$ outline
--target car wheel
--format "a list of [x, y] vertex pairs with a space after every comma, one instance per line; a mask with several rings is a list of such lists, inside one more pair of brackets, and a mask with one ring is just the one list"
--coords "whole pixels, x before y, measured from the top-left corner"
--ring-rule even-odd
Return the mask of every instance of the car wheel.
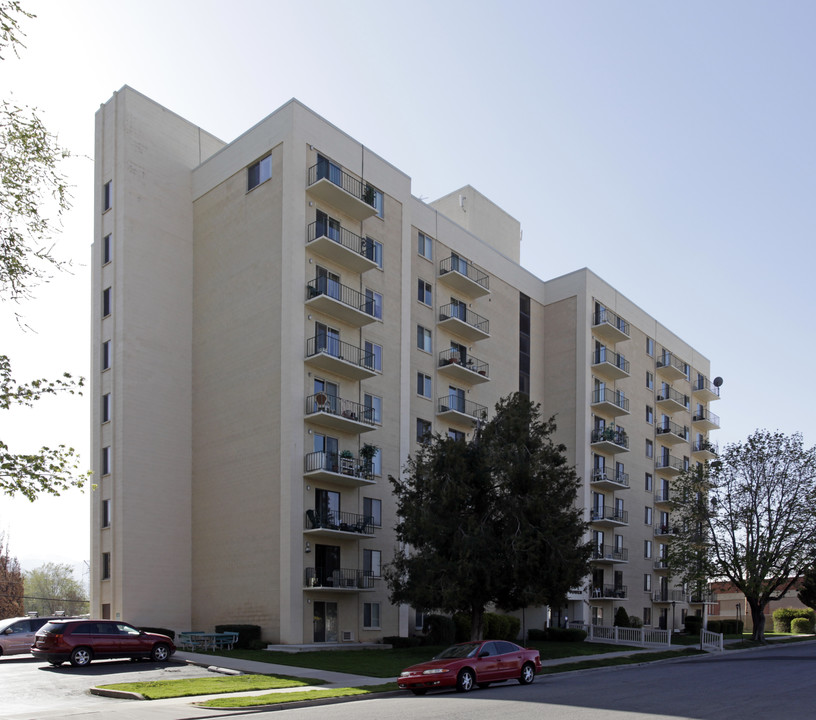
[[528, 662], [523, 665], [519, 679], [519, 684], [528, 684], [532, 683], [535, 677], [535, 668], [533, 664]]
[[427, 691], [426, 689], [412, 689], [411, 692], [416, 695], [421, 696], [421, 695], [425, 695]]
[[170, 656], [170, 649], [168, 645], [164, 643], [159, 643], [153, 647], [151, 654], [151, 659], [155, 662], [162, 662], [167, 660]]
[[474, 674], [472, 670], [468, 668], [464, 668], [458, 673], [456, 688], [458, 692], [469, 692], [473, 687], [475, 680]]
[[92, 654], [90, 649], [85, 647], [78, 647], [73, 650], [70, 656], [70, 662], [73, 667], [83, 667], [88, 665], [92, 659]]
[[479, 688], [484, 689], [490, 687], [491, 683], [489, 682], [482, 682], [478, 683], [478, 685]]

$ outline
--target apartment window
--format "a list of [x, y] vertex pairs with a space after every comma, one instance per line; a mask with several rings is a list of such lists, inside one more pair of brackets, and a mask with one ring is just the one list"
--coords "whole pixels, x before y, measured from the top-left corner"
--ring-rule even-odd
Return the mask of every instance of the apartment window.
[[651, 611], [651, 607], [644, 607], [643, 610], [643, 614], [642, 618], [645, 626], [650, 626], [652, 623]]
[[449, 428], [447, 434], [451, 440], [465, 442], [465, 432]]
[[111, 559], [110, 552], [103, 552], [102, 555], [102, 580], [110, 579], [111, 575]]
[[367, 629], [380, 629], [380, 603], [363, 603], [363, 627]]
[[432, 285], [422, 279], [418, 279], [418, 301], [428, 306], [432, 306]]
[[644, 558], [649, 559], [652, 557], [652, 541], [648, 540], [644, 540]]
[[423, 443], [428, 441], [432, 430], [432, 424], [428, 421], [417, 417], [416, 424], [416, 442]]
[[112, 256], [112, 235], [108, 234], [103, 238], [102, 247], [102, 263], [103, 265], [111, 262]]
[[653, 448], [653, 441], [646, 439], [645, 444], [645, 456], [648, 458], [653, 458], [654, 453]]
[[247, 173], [247, 191], [249, 191], [271, 178], [271, 155], [270, 155], [249, 166]]
[[648, 492], [652, 492], [653, 488], [653, 476], [649, 473], [645, 473], [645, 490]]
[[369, 341], [365, 341], [365, 366], [377, 372], [382, 372], [382, 347], [378, 344]]
[[379, 190], [370, 185], [366, 185], [366, 193], [370, 196], [372, 201], [371, 204], [376, 210], [376, 215], [381, 218], [384, 218], [384, 194]]
[[432, 337], [431, 330], [419, 325], [417, 327], [417, 347], [421, 350], [430, 353], [432, 352]]
[[530, 390], [530, 354], [531, 340], [530, 336], [531, 332], [531, 307], [530, 298], [522, 293], [520, 293], [519, 298], [519, 392], [525, 395], [529, 396]]
[[644, 578], [643, 587], [644, 591], [651, 591], [651, 574], [644, 574]]
[[366, 409], [366, 418], [373, 420], [374, 423], [378, 424], [382, 424], [382, 398], [368, 394], [364, 394], [364, 405]]
[[374, 577], [381, 577], [381, 552], [378, 550], [364, 549], [363, 554], [363, 566], [364, 572], [369, 573]]
[[382, 243], [369, 237], [366, 237], [365, 246], [365, 254], [367, 258], [375, 262], [381, 270], [383, 267], [383, 247]]
[[421, 232], [418, 232], [418, 254], [423, 257], [429, 260], [432, 260], [432, 239]]
[[427, 398], [432, 398], [432, 381], [431, 377], [423, 373], [419, 372], [417, 374], [417, 394]]
[[111, 394], [107, 393], [102, 396], [101, 414], [103, 423], [111, 421]]
[[380, 499], [364, 497], [363, 502], [363, 512], [364, 516], [372, 518], [372, 524], [377, 527], [382, 527], [382, 504]]
[[102, 204], [103, 212], [105, 212], [112, 207], [112, 181], [107, 181], [103, 186], [103, 191]]
[[109, 286], [108, 288], [104, 289], [102, 295], [102, 317], [106, 317], [111, 314], [112, 302], [112, 290]]
[[415, 625], [414, 623], [415, 630], [424, 630], [424, 625], [425, 615], [424, 611], [420, 610], [415, 610]]
[[111, 473], [111, 467], [112, 469], [111, 460], [112, 456], [111, 451], [111, 446], [106, 446], [102, 448], [101, 461], [101, 475], [107, 475]]
[[646, 385], [647, 389], [654, 390], [654, 376], [652, 372], [646, 370]]
[[101, 362], [101, 368], [103, 371], [109, 369], [111, 366], [111, 341], [105, 341], [102, 343]]
[[652, 406], [646, 405], [645, 419], [648, 424], [652, 424], [654, 419], [654, 415]]
[[652, 524], [652, 507], [647, 506], [643, 509], [645, 510], [644, 515], [644, 522], [647, 526]]
[[369, 314], [378, 319], [382, 319], [382, 305], [383, 299], [382, 294], [376, 292], [370, 289], [366, 289], [365, 293], [366, 295], [366, 309]]
[[110, 527], [111, 523], [111, 502], [108, 498], [102, 501], [101, 506], [101, 527], [104, 528]]
[[654, 356], [654, 339], [647, 337], [646, 340], [646, 351], [649, 356]]

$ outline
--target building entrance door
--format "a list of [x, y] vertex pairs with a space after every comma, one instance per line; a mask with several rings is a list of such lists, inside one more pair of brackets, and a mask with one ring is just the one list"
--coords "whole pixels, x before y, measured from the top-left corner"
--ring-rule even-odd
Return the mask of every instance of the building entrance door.
[[314, 642], [338, 642], [338, 618], [337, 603], [334, 602], [314, 601], [313, 636]]

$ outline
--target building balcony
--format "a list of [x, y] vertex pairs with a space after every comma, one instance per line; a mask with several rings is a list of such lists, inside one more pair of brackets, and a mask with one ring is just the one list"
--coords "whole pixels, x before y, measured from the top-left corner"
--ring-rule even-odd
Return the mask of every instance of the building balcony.
[[317, 221], [310, 224], [307, 229], [307, 246], [310, 250], [327, 259], [355, 273], [361, 273], [379, 267], [374, 257], [374, 247], [363, 238], [344, 228], [337, 228], [324, 221]]
[[330, 537], [338, 539], [344, 537], [358, 538], [363, 537], [368, 538], [375, 537], [373, 517], [351, 513], [335, 511], [322, 512], [318, 509], [308, 509], [305, 514], [305, 534], [314, 537]]
[[591, 485], [599, 489], [612, 490], [629, 489], [629, 477], [628, 473], [622, 472], [614, 472], [596, 468], [591, 477]]
[[472, 385], [490, 381], [488, 364], [469, 354], [463, 357], [456, 349], [448, 349], [439, 353], [439, 372], [461, 383]]
[[593, 391], [591, 407], [594, 412], [615, 417], [629, 414], [629, 399], [624, 396], [623, 392], [604, 387]]
[[623, 428], [613, 426], [602, 429], [594, 429], [591, 434], [591, 448], [597, 452], [610, 453], [629, 452], [629, 443], [628, 436]]
[[686, 411], [690, 410], [690, 400], [688, 396], [681, 393], [670, 387], [657, 389], [655, 400], [657, 405], [661, 410], [670, 414], [675, 412]]
[[685, 466], [684, 461], [674, 456], [668, 455], [661, 455], [655, 459], [655, 470], [664, 477], [672, 477], [680, 474], [686, 469]]
[[371, 572], [358, 569], [330, 568], [324, 568], [306, 567], [304, 574], [304, 585], [307, 590], [340, 592], [348, 592], [369, 591], [374, 589], [374, 578]]
[[682, 590], [676, 589], [670, 590], [666, 589], [652, 591], [652, 601], [655, 603], [686, 603], [688, 596]]
[[340, 341], [337, 337], [319, 336], [307, 339], [305, 363], [322, 371], [357, 381], [374, 377], [378, 374], [374, 371], [374, 353], [368, 353], [362, 348]]
[[700, 460], [713, 460], [717, 458], [717, 452], [718, 448], [707, 440], [702, 440], [694, 443], [692, 447], [692, 454], [695, 459]]
[[695, 427], [704, 430], [715, 430], [720, 428], [720, 420], [718, 416], [705, 408], [697, 410], [692, 417], [692, 422]]
[[659, 524], [659, 523], [654, 526], [654, 536], [659, 538], [672, 537], [676, 536], [679, 532], [677, 527], [673, 525], [669, 524]]
[[457, 292], [471, 298], [476, 298], [489, 294], [489, 277], [486, 273], [465, 259], [454, 255], [440, 261], [439, 272], [439, 281]]
[[463, 305], [450, 303], [441, 307], [439, 317], [439, 326], [444, 328], [450, 332], [471, 341], [476, 341], [489, 338], [489, 321], [475, 313]]
[[630, 335], [629, 323], [619, 316], [606, 308], [601, 308], [593, 314], [593, 321], [592, 330], [595, 335], [613, 344], [624, 341], [629, 339]]
[[317, 481], [354, 488], [376, 484], [370, 469], [362, 459], [353, 456], [348, 457], [336, 452], [317, 451], [306, 454], [304, 460], [304, 477]]
[[656, 506], [672, 506], [674, 502], [671, 498], [670, 492], [667, 488], [663, 490], [659, 490], [654, 493], [654, 502]]
[[705, 402], [716, 400], [720, 398], [720, 388], [711, 383], [707, 377], [703, 376], [699, 376], [693, 384], [692, 391], [694, 397], [699, 400]]
[[306, 398], [306, 419], [311, 423], [340, 432], [358, 434], [376, 429], [374, 419], [374, 410], [359, 403], [319, 392]]
[[628, 511], [624, 510], [619, 510], [614, 507], [605, 507], [601, 508], [592, 508], [590, 511], [590, 520], [591, 524], [597, 527], [618, 527], [628, 525]]
[[630, 373], [630, 363], [621, 355], [603, 346], [592, 353], [591, 365], [594, 373], [602, 377], [607, 380], [612, 381], [629, 377]]
[[627, 586], [623, 585], [605, 585], [591, 585], [589, 589], [590, 600], [603, 600], [626, 599], [628, 595], [627, 590]]
[[324, 276], [313, 279], [307, 283], [306, 292], [306, 305], [312, 309], [330, 316], [354, 327], [359, 328], [374, 322], [378, 319], [373, 301], [360, 292]]
[[692, 592], [688, 597], [687, 602], [692, 605], [703, 604], [714, 604], [717, 602], [713, 593], [707, 592]]
[[437, 410], [437, 417], [442, 420], [472, 426], [478, 421], [484, 420], [487, 416], [488, 407], [456, 396], [445, 396], [438, 399]]
[[336, 165], [328, 162], [322, 162], [309, 168], [307, 182], [307, 192], [313, 197], [340, 210], [345, 214], [360, 222], [376, 214], [373, 188]]
[[628, 562], [628, 549], [620, 547], [620, 548], [608, 545], [594, 547], [590, 559], [590, 561], [599, 564], [611, 564], [624, 563]]
[[657, 572], [667, 572], [670, 570], [668, 561], [664, 558], [659, 558], [654, 561], [654, 570]]
[[689, 428], [684, 426], [679, 425], [670, 420], [662, 420], [656, 424], [655, 431], [657, 439], [664, 444], [669, 445], [674, 445], [680, 443], [685, 443], [689, 442]]
[[679, 380], [688, 377], [689, 366], [670, 352], [664, 349], [662, 353], [656, 358], [656, 370], [658, 375], [668, 380]]

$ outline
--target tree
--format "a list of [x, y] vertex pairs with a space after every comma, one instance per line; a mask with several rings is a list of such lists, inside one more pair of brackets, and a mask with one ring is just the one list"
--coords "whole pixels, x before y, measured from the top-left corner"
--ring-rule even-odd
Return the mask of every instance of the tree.
[[10, 556], [8, 545], [5, 541], [4, 533], [0, 533], [0, 617], [5, 618], [21, 616], [23, 612], [23, 580], [20, 565], [16, 557]]
[[807, 607], [816, 610], [816, 564], [810, 564], [803, 574], [802, 583], [797, 594], [798, 599]]
[[[58, 145], [57, 138], [48, 132], [35, 110], [2, 99], [0, 103], [0, 300], [20, 301], [31, 297], [33, 289], [38, 283], [47, 281], [49, 269], [64, 269], [67, 264], [51, 255], [50, 239], [58, 230], [58, 224], [51, 219], [52, 210], [59, 217], [70, 208], [67, 179], [58, 171], [58, 163], [69, 153]], [[88, 475], [78, 473], [78, 458], [74, 449], [61, 445], [56, 448], [43, 447], [30, 453], [12, 453], [7, 444], [0, 440], [0, 491], [10, 495], [19, 493], [32, 500], [41, 492], [57, 494], [71, 486], [82, 487]], [[75, 380], [67, 373], [57, 380], [36, 379], [27, 383], [17, 383], [13, 378], [9, 357], [0, 354], [0, 410], [7, 410], [16, 405], [30, 406], [45, 395], [60, 392], [77, 393], [83, 385], [82, 379]], [[22, 46], [19, 19], [35, 17], [22, 9], [18, 1], [0, 2], [0, 53], [9, 47], [16, 56]]]
[[564, 445], [555, 445], [550, 438], [555, 429], [554, 421], [541, 421], [540, 408], [518, 393], [499, 401], [493, 418], [478, 428], [471, 442], [437, 435], [430, 436], [413, 458], [409, 458], [402, 478], [389, 477], [395, 492], [399, 520], [395, 530], [401, 546], [384, 572], [393, 602], [450, 613], [465, 612], [471, 617], [471, 638], [481, 638], [484, 610], [491, 604], [506, 610], [563, 602], [570, 588], [578, 586], [587, 573], [590, 544], [582, 541], [587, 528], [575, 506], [578, 484], [574, 471], [567, 464]]
[[727, 578], [744, 595], [752, 616], [754, 641], [764, 642], [765, 608], [769, 602], [783, 598], [811, 562], [816, 544], [816, 448], [805, 449], [801, 434], [788, 435], [757, 429], [745, 442], [729, 444], [717, 459], [681, 475], [674, 482], [673, 496], [677, 504], [672, 514], [680, 533], [669, 546], [669, 564], [682, 580], [696, 587], [710, 578]]
[[48, 562], [36, 569], [24, 572], [25, 608], [26, 612], [36, 611], [41, 615], [49, 615], [61, 610], [71, 615], [87, 613], [89, 608], [87, 593], [81, 583], [73, 577], [73, 570], [70, 565]]

